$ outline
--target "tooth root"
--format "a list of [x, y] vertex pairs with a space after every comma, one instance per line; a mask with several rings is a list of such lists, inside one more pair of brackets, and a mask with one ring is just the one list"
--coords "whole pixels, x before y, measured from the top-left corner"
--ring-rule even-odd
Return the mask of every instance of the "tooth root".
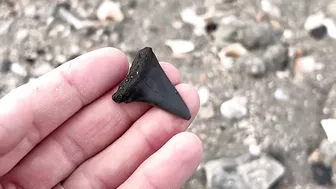
[[133, 62], [128, 75], [122, 82], [117, 91], [112, 97], [114, 101], [118, 103], [143, 102], [148, 103], [180, 117], [187, 120], [190, 120], [191, 116], [188, 108], [183, 100], [177, 91], [164, 72], [151, 48], [147, 47], [141, 50], [140, 50]]

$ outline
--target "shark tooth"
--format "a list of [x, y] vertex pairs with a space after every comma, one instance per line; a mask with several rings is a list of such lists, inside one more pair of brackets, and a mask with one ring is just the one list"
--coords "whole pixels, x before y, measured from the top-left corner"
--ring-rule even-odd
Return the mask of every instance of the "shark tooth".
[[150, 104], [182, 118], [190, 121], [191, 115], [189, 109], [176, 89], [170, 81], [165, 73], [161, 67], [158, 60], [153, 51], [151, 47], [146, 47], [139, 51], [134, 60], [131, 67], [129, 72], [125, 79], [120, 84], [117, 91], [113, 94], [112, 98], [116, 103], [120, 103], [143, 102]]

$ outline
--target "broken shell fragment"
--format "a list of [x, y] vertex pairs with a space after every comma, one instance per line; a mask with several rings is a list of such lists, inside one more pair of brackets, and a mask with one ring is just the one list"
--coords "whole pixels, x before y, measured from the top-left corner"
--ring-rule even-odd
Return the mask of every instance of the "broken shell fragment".
[[279, 8], [269, 0], [261, 0], [261, 7], [264, 12], [274, 17], [279, 18], [281, 17], [281, 12]]
[[164, 72], [159, 63], [154, 53], [150, 47], [146, 47], [139, 51], [134, 60], [130, 69], [130, 72], [120, 85], [117, 92], [113, 94], [112, 98], [115, 102], [119, 103], [144, 102], [160, 108], [185, 119], [190, 120], [191, 116], [188, 108], [183, 100], [177, 91]]
[[104, 1], [99, 7], [97, 11], [97, 16], [100, 21], [104, 21], [109, 20], [120, 22], [124, 19], [124, 16], [121, 10], [121, 8], [120, 3], [116, 3], [111, 1]]
[[244, 46], [239, 43], [236, 43], [232, 44], [223, 49], [222, 50], [225, 55], [229, 57], [235, 57], [235, 58], [243, 56], [247, 54], [248, 52], [248, 51]]
[[174, 55], [178, 55], [185, 54], [191, 52], [195, 49], [195, 46], [193, 42], [184, 40], [167, 40], [165, 43], [166, 45], [170, 47]]
[[190, 8], [187, 8], [181, 12], [181, 17], [184, 22], [196, 26], [194, 27], [203, 28], [207, 25], [206, 24], [205, 19], [201, 16], [197, 15], [194, 9]]

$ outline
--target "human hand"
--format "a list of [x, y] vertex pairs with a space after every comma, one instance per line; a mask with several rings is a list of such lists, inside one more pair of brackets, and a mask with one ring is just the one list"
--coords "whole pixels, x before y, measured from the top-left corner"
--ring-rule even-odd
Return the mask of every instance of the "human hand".
[[0, 100], [0, 189], [105, 189], [109, 188], [132, 189], [179, 189], [193, 173], [201, 161], [202, 155], [202, 146], [200, 140], [194, 135], [185, 131], [199, 110], [199, 98], [197, 93], [192, 87], [180, 83], [180, 77], [178, 71], [171, 64], [161, 63], [162, 67], [185, 101], [192, 115], [192, 119], [187, 121], [157, 108], [143, 103], [117, 104], [111, 98], [112, 94], [117, 90], [117, 86], [126, 75], [129, 67], [126, 56], [118, 50], [110, 48], [105, 48], [84, 55], [64, 64], [36, 80], [16, 89]]

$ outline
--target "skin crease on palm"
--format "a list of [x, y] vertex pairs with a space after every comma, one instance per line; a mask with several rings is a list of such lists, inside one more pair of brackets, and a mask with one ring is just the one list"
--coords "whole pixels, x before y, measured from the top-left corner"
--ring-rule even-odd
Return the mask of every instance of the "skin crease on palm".
[[202, 158], [202, 144], [198, 137], [185, 131], [197, 114], [199, 109], [199, 95], [190, 85], [182, 84], [178, 70], [169, 63], [160, 63], [163, 69], [180, 94], [190, 110], [192, 118], [188, 121], [144, 103], [118, 104], [112, 101], [111, 96], [117, 89], [119, 83], [126, 77], [129, 67], [127, 58], [123, 52], [113, 48], [104, 48], [86, 54], [64, 64], [34, 81], [17, 88], [0, 100], [0, 189], [111, 189], [115, 188], [124, 189], [179, 189], [191, 176], [199, 165]]

